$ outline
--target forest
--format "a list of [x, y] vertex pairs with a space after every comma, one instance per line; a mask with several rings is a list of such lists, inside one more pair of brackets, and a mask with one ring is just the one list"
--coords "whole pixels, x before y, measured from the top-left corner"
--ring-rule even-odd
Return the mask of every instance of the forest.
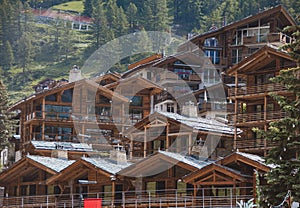
[[[67, 10], [67, 12], [82, 16], [91, 17], [93, 21], [91, 29], [86, 31], [71, 30], [69, 23], [61, 24], [61, 18], [46, 24], [41, 24], [32, 13], [33, 9], [43, 10], [48, 9], [53, 9], [57, 6], [72, 1], [64, 0], [0, 0], [0, 76], [7, 88], [12, 102], [22, 98], [33, 92], [32, 87], [40, 81], [46, 78], [58, 79], [67, 77], [71, 66], [75, 64], [81, 66], [90, 55], [102, 45], [120, 36], [139, 31], [164, 31], [185, 38], [189, 34], [198, 34], [208, 31], [212, 25], [220, 27], [280, 4], [284, 5], [294, 18], [300, 14], [300, 0], [269, 0], [265, 1], [255, 0], [132, 0], [78, 0], [82, 5], [82, 12]], [[148, 54], [143, 54], [129, 57], [114, 66], [112, 70], [122, 71], [126, 70], [126, 66]]]

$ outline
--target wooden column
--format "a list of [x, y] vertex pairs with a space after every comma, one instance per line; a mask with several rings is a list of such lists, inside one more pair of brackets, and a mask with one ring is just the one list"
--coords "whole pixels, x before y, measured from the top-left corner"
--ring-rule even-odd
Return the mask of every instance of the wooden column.
[[170, 143], [169, 138], [169, 124], [167, 124], [166, 127], [166, 151], [169, 151], [169, 147]]
[[[264, 98], [264, 129], [266, 132], [267, 128], [267, 95], [265, 95]], [[267, 146], [267, 140], [268, 139], [264, 138], [264, 156], [266, 156], [267, 150], [266, 152]]]
[[134, 149], [133, 137], [131, 133], [130, 135], [130, 159], [134, 158], [133, 157], [133, 147]]
[[82, 143], [86, 142], [84, 140], [85, 135], [84, 137], [85, 133], [85, 126], [86, 125], [82, 124], [81, 129], [82, 134], [81, 141]]
[[42, 140], [45, 140], [45, 115], [46, 117], [45, 112], [45, 97], [43, 97], [42, 102], [42, 127], [41, 131], [42, 135]]
[[115, 195], [115, 181], [116, 183], [115, 178], [111, 178], [112, 184], [112, 196], [111, 203], [112, 207], [114, 207]]
[[[237, 124], [238, 108], [238, 102], [237, 98], [235, 100], [235, 110], [234, 125], [234, 140], [233, 147], [235, 151], [237, 148], [237, 143], [236, 145], [237, 141], [236, 142], [237, 138]], [[236, 71], [235, 76], [235, 98], [236, 96], [237, 97], [238, 87], [238, 75]]]
[[192, 134], [193, 133], [189, 134], [188, 145], [188, 154], [191, 155], [192, 151]]
[[254, 203], [256, 200], [256, 185], [257, 187], [256, 181], [256, 176], [257, 178], [256, 173], [256, 172], [257, 171], [253, 170], [253, 193]]
[[145, 125], [144, 130], [144, 158], [146, 158], [147, 154], [147, 129], [146, 131], [147, 127]]

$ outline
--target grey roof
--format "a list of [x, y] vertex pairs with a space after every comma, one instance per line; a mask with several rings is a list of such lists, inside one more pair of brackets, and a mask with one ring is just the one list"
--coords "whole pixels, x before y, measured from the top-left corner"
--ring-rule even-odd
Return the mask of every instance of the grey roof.
[[126, 163], [119, 163], [115, 161], [109, 159], [99, 158], [92, 158], [82, 157], [82, 159], [103, 170], [112, 174], [115, 174], [125, 168], [126, 168], [133, 164], [128, 162]]
[[168, 152], [159, 150], [159, 153], [165, 155], [178, 161], [190, 165], [199, 169], [203, 168], [204, 167], [214, 162], [212, 161], [207, 160], [207, 158], [203, 158], [197, 159], [193, 157], [186, 155], [178, 154], [180, 153]]
[[260, 156], [252, 154], [241, 152], [236, 152], [236, 154], [240, 155], [247, 158], [257, 162], [263, 165], [267, 166], [271, 168], [274, 168], [275, 166], [276, 165], [270, 164], [266, 164], [266, 162], [264, 158]]
[[55, 158], [51, 157], [40, 156], [32, 155], [25, 156], [32, 160], [41, 164], [46, 167], [51, 169], [57, 172], [59, 172], [66, 168], [67, 167], [75, 162], [75, 160], [71, 160]]
[[[158, 111], [158, 113], [167, 117], [175, 120], [194, 129], [203, 131], [220, 133], [223, 134], [227, 134], [234, 135], [234, 127], [229, 126], [221, 122], [212, 119], [208, 119], [199, 117], [188, 117], [180, 115], [176, 113], [174, 113]], [[236, 129], [238, 134], [242, 132], [240, 129]]]
[[37, 149], [46, 149], [48, 150], [59, 149], [71, 151], [80, 151], [89, 152], [93, 151], [92, 147], [85, 143], [81, 143], [63, 142], [58, 142], [40, 141], [31, 141], [32, 145]]

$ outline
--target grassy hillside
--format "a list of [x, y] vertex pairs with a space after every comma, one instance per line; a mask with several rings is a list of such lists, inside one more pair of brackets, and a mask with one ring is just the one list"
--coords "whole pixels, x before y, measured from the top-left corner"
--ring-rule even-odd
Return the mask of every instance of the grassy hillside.
[[82, 13], [84, 9], [83, 1], [81, 0], [82, 1], [78, 0], [80, 1], [74, 1], [68, 2], [53, 6], [52, 9], [59, 10], [67, 11], [71, 11], [79, 13]]

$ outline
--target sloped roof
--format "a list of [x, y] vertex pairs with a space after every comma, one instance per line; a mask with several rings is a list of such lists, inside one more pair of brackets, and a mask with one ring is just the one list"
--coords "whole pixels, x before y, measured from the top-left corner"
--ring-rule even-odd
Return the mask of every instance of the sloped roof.
[[126, 163], [118, 163], [115, 161], [109, 159], [97, 158], [88, 158], [84, 157], [81, 159], [87, 162], [88, 162], [96, 167], [112, 174], [115, 174], [125, 168], [126, 168], [133, 164], [128, 162]]
[[[252, 179], [252, 175], [247, 175], [243, 174], [239, 171], [219, 164], [213, 163], [210, 164], [206, 166], [205, 166], [198, 170], [191, 173], [183, 178], [183, 180], [187, 183], [197, 184], [204, 185], [212, 185], [210, 184], [219, 185], [217, 184], [222, 185], [229, 183], [230, 184], [234, 184], [237, 182], [236, 180], [244, 182], [246, 181], [250, 182], [254, 179]], [[219, 176], [217, 175], [224, 175], [227, 177], [221, 176], [219, 180], [215, 179]], [[209, 182], [206, 181], [209, 180]]]
[[50, 157], [40, 156], [31, 155], [27, 155], [20, 160], [13, 164], [12, 166], [5, 170], [0, 173], [0, 184], [5, 187], [5, 183], [16, 180], [21, 176], [19, 175], [31, 175], [35, 172], [37, 172], [37, 169], [40, 169], [50, 174], [50, 175], [54, 175], [60, 172], [75, 162], [74, 160], [70, 160], [54, 158]]
[[55, 158], [51, 157], [39, 156], [33, 155], [29, 155], [26, 157], [38, 163], [42, 164], [42, 165], [55, 171], [58, 172], [62, 171], [64, 169], [75, 162], [75, 160], [71, 160]]
[[189, 165], [196, 167], [196, 168], [200, 169], [212, 163], [214, 161], [207, 160], [207, 158], [197, 159], [194, 157], [187, 155], [183, 155], [178, 153], [170, 152], [159, 150], [158, 152], [161, 154], [166, 156], [172, 158]]
[[[288, 12], [282, 5], [279, 5], [270, 9], [265, 10], [257, 14], [253, 15], [251, 15], [242, 19], [228, 24], [215, 30], [212, 30], [202, 34], [196, 36], [190, 39], [189, 41], [193, 42], [199, 38], [202, 37], [210, 36], [218, 33], [227, 31], [237, 27], [239, 27], [252, 21], [258, 20], [258, 19], [267, 17], [271, 16], [275, 17], [275, 14], [282, 14], [285, 19], [292, 25], [296, 25], [296, 21], [292, 18]], [[182, 43], [185, 44], [187, 43]]]
[[247, 73], [251, 73], [252, 71], [256, 70], [257, 67], [252, 67], [256, 64], [259, 64], [260, 62], [269, 60], [273, 60], [274, 58], [273, 56], [285, 58], [285, 59], [293, 61], [292, 57], [285, 51], [281, 50], [277, 47], [270, 44], [268, 44], [256, 51], [252, 54], [233, 66], [227, 70], [227, 74], [230, 75], [234, 75], [235, 72], [239, 72], [239, 74]]
[[[200, 117], [188, 117], [180, 115], [176, 113], [158, 111], [154, 113], [156, 113], [162, 115], [166, 117], [174, 120], [194, 129], [202, 131], [219, 133], [224, 134], [228, 134], [233, 135], [234, 133], [234, 128], [218, 121], [212, 119], [208, 119]], [[238, 130], [238, 134], [239, 133], [243, 132], [239, 129]]]
[[275, 166], [271, 164], [266, 164], [266, 163], [263, 157], [256, 155], [247, 153], [239, 152], [235, 152], [218, 161], [216, 163], [226, 166], [229, 164], [234, 163], [235, 163], [238, 161], [254, 168], [267, 172], [272, 168], [276, 167]]
[[118, 172], [117, 174], [126, 176], [131, 177], [135, 177], [141, 175], [144, 177], [148, 176], [152, 176], [160, 173], [166, 170], [175, 165], [177, 165], [183, 168], [192, 172], [205, 166], [211, 164], [211, 162], [205, 158], [201, 159], [197, 159], [187, 155], [182, 155], [178, 153], [169, 152], [163, 151], [159, 151], [154, 154], [147, 157]]
[[51, 150], [58, 149], [66, 150], [71, 151], [81, 151], [88, 152], [93, 151], [92, 147], [85, 143], [81, 143], [65, 142], [59, 142], [41, 141], [31, 141], [31, 145], [32, 144], [34, 148], [39, 149]]

